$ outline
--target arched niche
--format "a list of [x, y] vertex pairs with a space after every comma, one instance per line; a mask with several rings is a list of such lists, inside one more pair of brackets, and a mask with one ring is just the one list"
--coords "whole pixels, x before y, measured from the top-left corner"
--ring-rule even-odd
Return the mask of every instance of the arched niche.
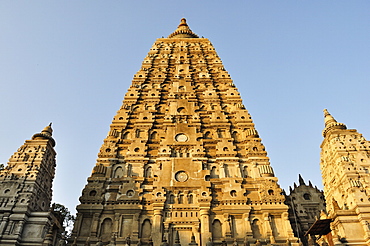
[[230, 175], [229, 166], [226, 164], [224, 164], [223, 167], [225, 177], [230, 177]]
[[218, 176], [219, 178], [217, 169], [214, 165], [211, 169], [210, 174], [210, 178], [218, 178]]
[[278, 237], [281, 236], [279, 232], [281, 231], [278, 228], [278, 224], [275, 216], [273, 215], [271, 215], [270, 218], [270, 223], [272, 231], [274, 237]]
[[119, 178], [123, 177], [124, 173], [124, 171], [122, 167], [120, 166], [119, 166], [115, 169], [113, 178]]
[[189, 194], [188, 197], [188, 204], [193, 204], [194, 202], [194, 198], [193, 194]]
[[172, 193], [169, 197], [169, 204], [175, 204], [175, 197]]
[[217, 219], [215, 219], [212, 224], [212, 236], [213, 240], [221, 240], [222, 236], [222, 226], [221, 222]]
[[246, 178], [248, 177], [248, 170], [247, 166], [244, 166], [243, 169], [243, 177]]
[[150, 166], [146, 168], [145, 173], [145, 177], [148, 178], [152, 178], [153, 176], [152, 172], [153, 174], [152, 167]]
[[141, 130], [140, 129], [136, 129], [135, 133], [135, 137], [138, 138], [142, 137], [140, 136], [141, 132]]
[[103, 242], [109, 242], [111, 238], [112, 230], [112, 224], [113, 224], [111, 219], [109, 218], [105, 218], [102, 223], [101, 225], [101, 229], [100, 238], [101, 238]]
[[252, 226], [251, 224], [253, 236], [255, 239], [262, 238], [262, 230], [261, 223], [258, 219], [254, 219], [252, 222]]
[[157, 139], [157, 132], [155, 131], [150, 134], [150, 139], [153, 140]]
[[146, 241], [148, 241], [151, 236], [152, 227], [151, 223], [149, 219], [145, 219], [142, 224], [141, 227], [141, 238], [145, 240]]
[[186, 109], [183, 107], [179, 107], [177, 110], [178, 113], [186, 113]]
[[178, 197], [178, 204], [183, 204], [184, 202], [184, 194], [179, 194]]
[[230, 218], [230, 229], [232, 237], [235, 238], [237, 234], [237, 228], [235, 216], [231, 215]]

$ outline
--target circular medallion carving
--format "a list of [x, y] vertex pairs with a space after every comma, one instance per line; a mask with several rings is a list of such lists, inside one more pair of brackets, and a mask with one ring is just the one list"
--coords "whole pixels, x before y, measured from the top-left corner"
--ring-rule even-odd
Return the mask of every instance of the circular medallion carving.
[[175, 176], [176, 181], [180, 182], [184, 182], [187, 181], [188, 177], [188, 174], [184, 171], [180, 171], [176, 173]]
[[185, 142], [189, 139], [188, 138], [185, 134], [180, 133], [182, 134], [178, 134], [175, 136], [175, 140], [178, 142]]

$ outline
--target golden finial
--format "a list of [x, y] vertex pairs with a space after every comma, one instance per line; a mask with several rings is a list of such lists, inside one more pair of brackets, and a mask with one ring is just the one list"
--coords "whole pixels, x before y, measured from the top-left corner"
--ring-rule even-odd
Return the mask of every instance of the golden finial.
[[327, 109], [324, 109], [324, 118], [325, 128], [323, 131], [323, 136], [325, 137], [329, 131], [336, 129], [347, 129], [346, 125], [342, 123], [338, 123], [333, 116], [329, 113]]
[[173, 33], [168, 36], [168, 38], [199, 38], [199, 36], [192, 32], [187, 23], [185, 18], [182, 18], [178, 27]]

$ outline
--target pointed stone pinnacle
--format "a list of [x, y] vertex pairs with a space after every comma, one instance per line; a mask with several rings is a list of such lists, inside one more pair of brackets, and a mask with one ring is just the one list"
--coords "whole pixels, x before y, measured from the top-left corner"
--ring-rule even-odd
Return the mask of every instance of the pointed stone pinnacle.
[[192, 233], [191, 240], [192, 244], [193, 243], [195, 242], [195, 238], [194, 233]]
[[194, 33], [189, 27], [187, 23], [185, 18], [182, 18], [178, 27], [173, 33], [168, 36], [168, 38], [199, 38], [199, 36]]
[[324, 114], [324, 119], [325, 127], [326, 127], [331, 123], [335, 122], [335, 123], [337, 122], [334, 118], [328, 111], [329, 110], [325, 109], [323, 110]]
[[52, 136], [53, 130], [51, 126], [51, 124], [50, 124], [44, 128], [40, 133], [37, 133], [32, 136], [32, 140], [37, 139], [48, 139], [50, 140], [53, 147], [55, 147], [55, 141]]
[[53, 132], [51, 125], [53, 124], [51, 123], [43, 129], [41, 133], [45, 134], [51, 137], [52, 136], [52, 132]]
[[331, 131], [332, 130], [339, 129], [343, 129], [343, 130], [347, 129], [346, 125], [342, 123], [338, 123], [334, 118], [328, 111], [327, 109], [324, 109], [324, 118], [325, 128], [322, 133], [325, 138], [327, 134], [327, 133]]
[[177, 230], [175, 236], [175, 241], [174, 246], [181, 246], [180, 240], [179, 233]]
[[190, 241], [189, 246], [197, 246], [198, 244], [196, 242], [195, 237], [193, 232], [192, 234], [191, 239], [191, 243]]

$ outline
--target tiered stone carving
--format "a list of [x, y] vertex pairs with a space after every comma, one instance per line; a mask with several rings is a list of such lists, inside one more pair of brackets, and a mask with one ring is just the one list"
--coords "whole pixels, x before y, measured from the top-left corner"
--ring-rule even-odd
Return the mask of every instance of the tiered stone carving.
[[97, 163], [80, 198], [81, 204], [77, 207], [78, 213], [72, 237], [78, 245], [82, 245], [88, 238], [92, 244], [100, 241], [107, 244], [115, 234], [115, 245], [124, 245], [128, 236], [132, 244], [151, 245], [158, 246], [162, 244], [177, 245], [240, 244], [253, 245], [258, 241], [263, 244], [272, 241], [279, 245], [297, 245], [288, 218], [288, 209], [284, 202], [284, 196], [271, 167], [264, 147], [255, 128], [250, 115], [243, 105], [240, 95], [210, 41], [205, 38], [199, 38], [190, 29], [183, 18], [178, 29], [167, 38], [157, 39], [142, 63], [142, 67], [135, 75], [121, 107], [114, 118], [107, 136], [99, 152]]
[[326, 200], [327, 217], [333, 220], [331, 227], [335, 245], [370, 245], [370, 232], [369, 228], [370, 216], [370, 176], [369, 172], [370, 166], [370, 142], [354, 129], [348, 129], [343, 123], [339, 123], [331, 116], [327, 110], [324, 110], [325, 118], [325, 128], [323, 132], [324, 139], [321, 145], [321, 169], [324, 187], [324, 191]]
[[46, 126], [41, 133], [34, 134], [31, 140], [27, 140], [11, 157], [5, 169], [0, 170], [0, 245], [56, 245], [58, 241], [57, 234], [59, 227], [55, 226], [56, 220], [50, 212], [50, 204], [52, 197], [52, 182], [54, 178], [56, 164], [55, 159], [56, 153], [54, 149], [55, 142], [52, 136], [52, 130], [51, 126]]

